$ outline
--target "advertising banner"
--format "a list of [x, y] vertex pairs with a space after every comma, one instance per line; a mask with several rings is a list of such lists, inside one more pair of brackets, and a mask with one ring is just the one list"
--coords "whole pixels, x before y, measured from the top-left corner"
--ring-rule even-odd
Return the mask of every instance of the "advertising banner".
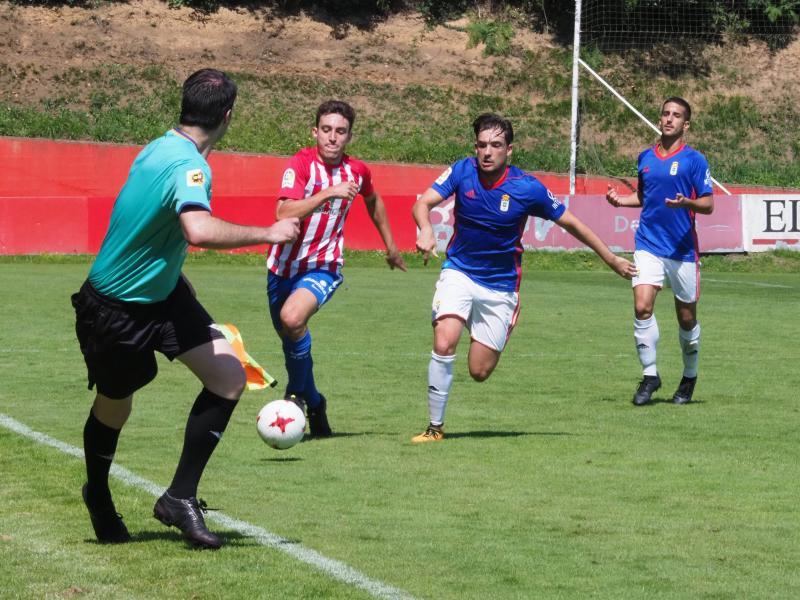
[[790, 248], [800, 250], [800, 194], [772, 194], [768, 195], [742, 195], [743, 215], [743, 234], [745, 250], [749, 252], [764, 251], [777, 248]]

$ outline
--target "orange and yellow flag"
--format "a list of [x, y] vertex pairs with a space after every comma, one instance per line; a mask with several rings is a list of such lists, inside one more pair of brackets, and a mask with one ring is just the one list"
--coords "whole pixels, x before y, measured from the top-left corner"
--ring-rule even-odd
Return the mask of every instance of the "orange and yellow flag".
[[242, 337], [237, 327], [229, 323], [227, 324], [216, 324], [212, 326], [222, 333], [233, 348], [243, 367], [246, 373], [247, 385], [247, 390], [255, 390], [277, 386], [277, 381], [246, 352], [244, 346]]

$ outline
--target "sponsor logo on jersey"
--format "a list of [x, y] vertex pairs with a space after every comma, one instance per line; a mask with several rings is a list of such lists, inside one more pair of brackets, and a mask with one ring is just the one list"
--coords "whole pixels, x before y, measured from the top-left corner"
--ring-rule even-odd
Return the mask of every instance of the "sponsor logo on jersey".
[[291, 168], [287, 168], [284, 172], [282, 179], [281, 188], [293, 188], [295, 183], [295, 171]]
[[650, 168], [649, 166], [645, 166], [643, 169], [643, 173], [648, 173], [650, 172]]
[[679, 162], [678, 161], [674, 161], [671, 165], [669, 173], [672, 176], [676, 175], [678, 171]]
[[707, 169], [705, 175], [704, 183], [705, 185], [710, 187], [712, 185], [710, 171], [711, 170]]
[[553, 209], [557, 209], [561, 204], [561, 202], [554, 196], [550, 190], [547, 190], [547, 194], [552, 203], [552, 207]]
[[500, 207], [500, 211], [503, 212], [508, 212], [510, 203], [510, 198], [508, 194], [503, 194], [501, 197]]
[[470, 199], [475, 199], [476, 195], [475, 191], [473, 189], [469, 189], [465, 194], [466, 197]]
[[186, 172], [186, 185], [189, 187], [202, 187], [204, 183], [205, 179], [203, 171], [200, 169], [195, 169]]
[[343, 199], [334, 198], [326, 201], [326, 202], [319, 206], [314, 210], [314, 213], [318, 213], [327, 214], [335, 216], [339, 214], [343, 210], [341, 206], [341, 202], [337, 206], [333, 206], [332, 201], [336, 200], [340, 201]]
[[435, 181], [436, 184], [441, 185], [447, 180], [452, 172], [452, 168], [448, 167]]

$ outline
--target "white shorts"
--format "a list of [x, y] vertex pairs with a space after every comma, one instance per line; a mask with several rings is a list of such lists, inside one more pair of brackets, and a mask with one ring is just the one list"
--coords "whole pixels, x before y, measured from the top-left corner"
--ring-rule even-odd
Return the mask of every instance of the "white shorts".
[[465, 322], [473, 339], [486, 346], [499, 352], [503, 350], [519, 313], [519, 296], [517, 292], [508, 292], [492, 290], [476, 283], [462, 273], [453, 269], [443, 269], [437, 283], [432, 305], [432, 323], [444, 317], [456, 317]]
[[680, 301], [686, 303], [695, 303], [699, 299], [700, 291], [700, 274], [698, 262], [685, 262], [656, 256], [644, 250], [636, 250], [634, 254], [634, 261], [638, 269], [638, 274], [632, 278], [632, 287], [643, 284], [652, 285], [660, 289], [663, 285], [665, 274], [675, 297]]

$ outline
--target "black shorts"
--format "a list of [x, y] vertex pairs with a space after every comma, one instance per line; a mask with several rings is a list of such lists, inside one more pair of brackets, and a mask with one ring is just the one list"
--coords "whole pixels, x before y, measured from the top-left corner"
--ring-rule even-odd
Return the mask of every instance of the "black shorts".
[[71, 297], [76, 313], [76, 332], [87, 367], [89, 389], [96, 385], [99, 393], [114, 399], [125, 398], [152, 381], [158, 371], [154, 351], [159, 351], [170, 360], [191, 349], [220, 338], [225, 338], [223, 334], [210, 326], [215, 322], [192, 293], [182, 277], [173, 291], [165, 300], [150, 304], [119, 301], [100, 294], [87, 280], [78, 292]]

